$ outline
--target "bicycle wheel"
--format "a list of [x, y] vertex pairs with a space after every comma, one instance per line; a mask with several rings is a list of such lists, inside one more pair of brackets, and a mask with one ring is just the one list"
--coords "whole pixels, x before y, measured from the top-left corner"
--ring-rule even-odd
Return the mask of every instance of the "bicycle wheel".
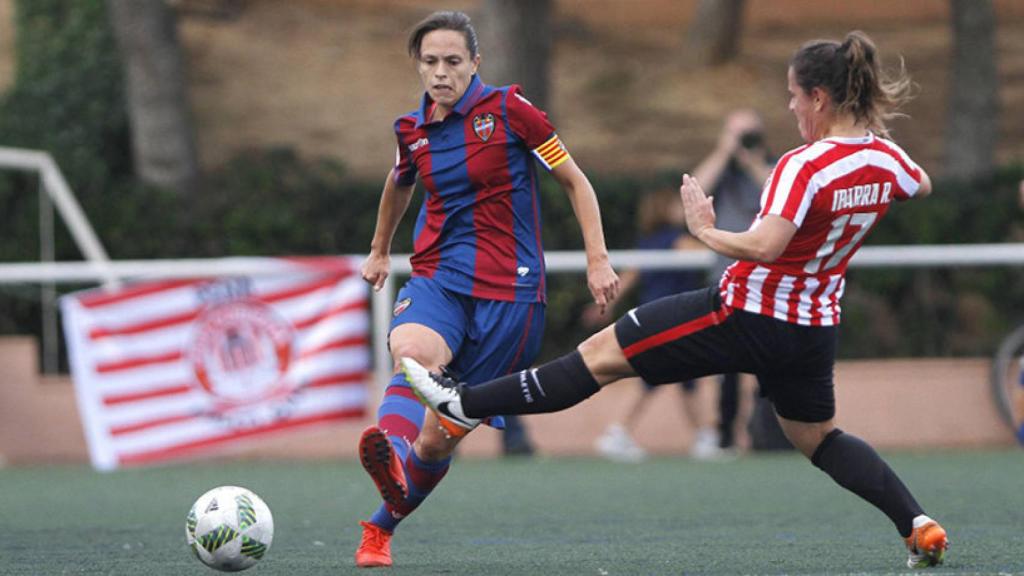
[[1024, 395], [1024, 350], [1024, 326], [1021, 326], [1004, 338], [1001, 342], [993, 361], [991, 376], [992, 391], [1001, 415], [1006, 423], [1016, 432], [1024, 419], [1024, 414], [1020, 413], [1022, 401], [1019, 396]]

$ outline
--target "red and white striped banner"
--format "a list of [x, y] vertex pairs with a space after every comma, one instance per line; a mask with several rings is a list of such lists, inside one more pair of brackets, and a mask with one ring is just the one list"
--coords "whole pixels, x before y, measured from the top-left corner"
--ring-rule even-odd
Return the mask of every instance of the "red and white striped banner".
[[355, 260], [341, 258], [265, 259], [277, 266], [285, 264], [294, 271], [280, 275], [193, 280], [156, 281], [133, 284], [113, 292], [94, 290], [69, 295], [61, 300], [65, 332], [78, 403], [93, 465], [100, 470], [179, 459], [250, 438], [308, 425], [364, 416], [371, 373], [367, 285], [357, 276]]

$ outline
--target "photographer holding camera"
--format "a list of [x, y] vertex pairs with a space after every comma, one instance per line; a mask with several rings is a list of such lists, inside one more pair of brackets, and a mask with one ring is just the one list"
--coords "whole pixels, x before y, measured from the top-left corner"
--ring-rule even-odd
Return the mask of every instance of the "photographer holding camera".
[[[764, 141], [764, 128], [762, 119], [756, 111], [744, 108], [733, 111], [727, 116], [716, 147], [693, 171], [693, 175], [713, 197], [718, 228], [738, 233], [747, 229], [759, 211], [761, 190], [771, 173], [775, 158], [771, 157]], [[739, 375], [734, 373], [722, 375], [719, 402], [719, 446], [724, 449], [731, 449], [735, 447], [734, 428], [739, 406]], [[769, 404], [759, 400], [756, 404], [749, 428], [754, 449], [790, 449], [790, 444], [782, 435]], [[707, 277], [716, 284], [733, 260], [718, 255]]]
[[[719, 226], [728, 231], [742, 231], [748, 228], [759, 210], [760, 191], [771, 172], [774, 161], [769, 155], [764, 141], [763, 122], [759, 114], [751, 109], [738, 109], [728, 114], [715, 150], [695, 168], [693, 175], [714, 198], [714, 206]], [[712, 272], [711, 278], [717, 281], [730, 262], [723, 259], [720, 268]]]

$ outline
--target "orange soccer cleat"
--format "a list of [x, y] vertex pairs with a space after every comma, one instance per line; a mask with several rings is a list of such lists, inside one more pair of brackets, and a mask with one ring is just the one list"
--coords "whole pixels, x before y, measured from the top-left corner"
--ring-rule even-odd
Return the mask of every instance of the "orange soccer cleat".
[[360, 524], [363, 528], [362, 540], [355, 554], [355, 562], [357, 567], [388, 567], [392, 565], [390, 550], [390, 541], [392, 533], [369, 522], [361, 521]]
[[390, 507], [398, 506], [406, 497], [408, 493], [408, 488], [402, 464], [385, 433], [376, 426], [370, 426], [362, 433], [359, 443], [359, 452], [360, 460], [364, 468], [374, 482], [384, 502]]
[[946, 532], [938, 523], [926, 516], [920, 516], [915, 519], [915, 527], [910, 536], [905, 541], [909, 554], [907, 566], [911, 568], [924, 568], [938, 565], [943, 562], [945, 552], [949, 545]]

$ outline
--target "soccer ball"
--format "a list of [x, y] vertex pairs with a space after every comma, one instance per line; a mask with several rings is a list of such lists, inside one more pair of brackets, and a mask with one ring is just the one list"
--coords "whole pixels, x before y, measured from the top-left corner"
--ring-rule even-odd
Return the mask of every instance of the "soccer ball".
[[186, 516], [186, 542], [198, 559], [209, 567], [224, 571], [240, 571], [255, 565], [269, 549], [272, 542], [274, 526], [270, 510], [260, 497], [245, 488], [234, 486], [221, 486], [212, 489], [200, 496]]

